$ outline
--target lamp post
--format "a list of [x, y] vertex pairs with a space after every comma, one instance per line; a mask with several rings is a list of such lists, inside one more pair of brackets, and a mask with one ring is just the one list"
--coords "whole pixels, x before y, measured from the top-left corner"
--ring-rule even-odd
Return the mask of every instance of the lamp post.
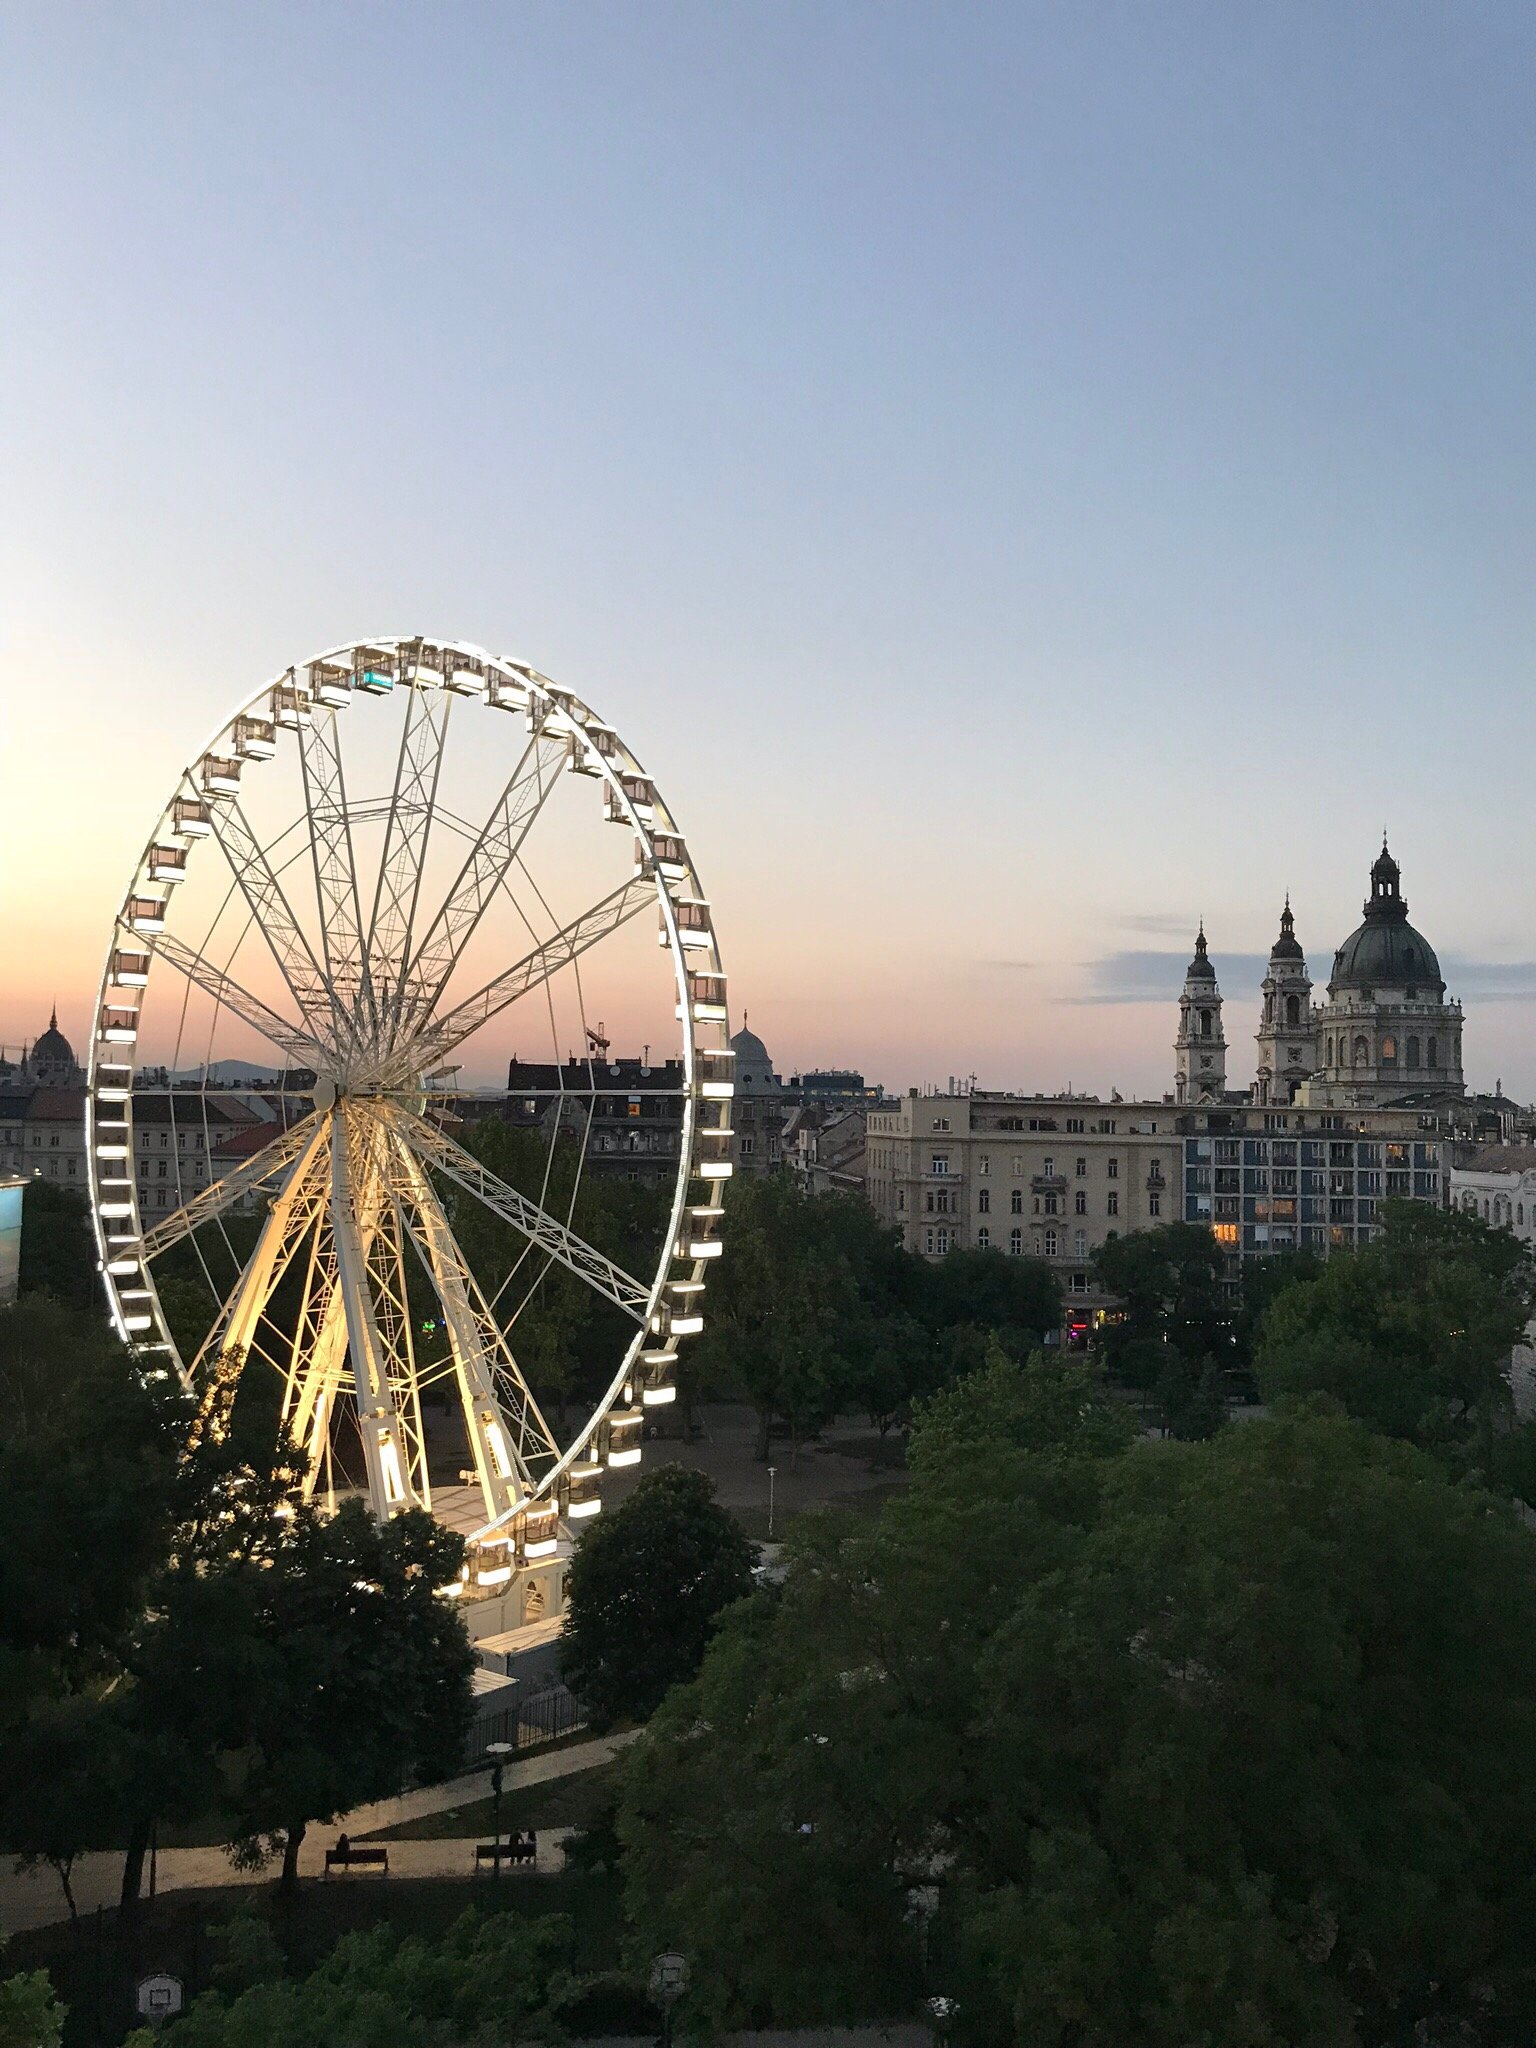
[[776, 1468], [770, 1464], [767, 1469], [769, 1484], [768, 1535], [768, 1541], [773, 1541], [774, 1523], [774, 1484], [776, 1473]]
[[487, 1755], [492, 1758], [491, 1771], [491, 1781], [493, 1800], [493, 1841], [494, 1851], [493, 1868], [496, 1878], [500, 1876], [500, 1810], [503, 1782], [503, 1768], [506, 1758], [514, 1754], [513, 1745], [505, 1742], [487, 1744]]

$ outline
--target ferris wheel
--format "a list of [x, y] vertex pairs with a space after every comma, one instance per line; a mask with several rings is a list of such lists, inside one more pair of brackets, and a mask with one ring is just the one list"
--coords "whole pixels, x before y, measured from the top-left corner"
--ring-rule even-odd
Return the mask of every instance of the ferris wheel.
[[[709, 907], [676, 819], [616, 730], [533, 668], [458, 642], [386, 638], [336, 647], [283, 673], [245, 703], [183, 772], [136, 867], [113, 929], [90, 1049], [86, 1135], [95, 1233], [113, 1323], [148, 1371], [171, 1374], [206, 1408], [254, 1368], [271, 1369], [281, 1418], [304, 1454], [304, 1496], [363, 1495], [377, 1518], [423, 1507], [470, 1540], [465, 1591], [491, 1588], [561, 1548], [564, 1523], [598, 1512], [603, 1472], [639, 1461], [646, 1413], [675, 1399], [678, 1344], [700, 1329], [704, 1275], [718, 1254], [733, 1093], [725, 986]], [[614, 1346], [570, 1429], [554, 1429], [517, 1357], [521, 1322], [550, 1274], [598, 1297]], [[503, 1060], [548, 1033], [552, 1052], [533, 1130], [546, 1151], [538, 1185], [513, 1185], [477, 1155], [472, 1112], [507, 1115]], [[632, 1273], [580, 1235], [573, 1222], [583, 1173], [616, 1170], [648, 1181], [662, 1226], [652, 1263]], [[612, 957], [604, 1000], [653, 1003], [660, 1057], [614, 1065], [591, 1011], [594, 977]], [[635, 1121], [613, 1159], [592, 1150], [594, 1119], [611, 1133], [615, 1107]], [[509, 1247], [498, 1266], [470, 1257], [465, 1240]], [[474, 1098], [467, 1081], [478, 1071], [497, 1087]]]

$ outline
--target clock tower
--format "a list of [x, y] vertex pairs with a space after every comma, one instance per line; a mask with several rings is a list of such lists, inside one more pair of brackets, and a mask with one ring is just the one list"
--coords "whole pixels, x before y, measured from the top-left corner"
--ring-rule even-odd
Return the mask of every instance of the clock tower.
[[1301, 946], [1294, 936], [1294, 920], [1287, 896], [1262, 987], [1261, 1027], [1257, 1035], [1258, 1061], [1254, 1098], [1260, 1104], [1287, 1104], [1295, 1100], [1301, 1084], [1315, 1072], [1317, 1039], [1311, 1004], [1311, 984]]
[[1226, 1045], [1222, 1024], [1222, 1002], [1215, 972], [1209, 958], [1202, 922], [1181, 996], [1179, 1027], [1174, 1049], [1176, 1054], [1175, 1099], [1180, 1105], [1223, 1101], [1226, 1085]]

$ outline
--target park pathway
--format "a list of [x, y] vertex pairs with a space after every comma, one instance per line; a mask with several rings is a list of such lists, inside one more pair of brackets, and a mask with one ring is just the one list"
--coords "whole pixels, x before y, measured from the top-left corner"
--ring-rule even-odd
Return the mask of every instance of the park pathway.
[[[325, 1852], [342, 1828], [355, 1840], [378, 1830], [478, 1802], [488, 1796], [488, 1772], [482, 1769], [444, 1784], [365, 1806], [323, 1829], [312, 1828], [300, 1849], [300, 1878], [323, 1877]], [[22, 1873], [12, 1865], [0, 1875], [0, 1928], [8, 1934], [66, 1919], [67, 1911], [56, 1875], [47, 1865]], [[221, 1847], [161, 1849], [156, 1860], [158, 1892], [272, 1883], [275, 1867], [255, 1872], [236, 1871]], [[504, 1792], [509, 1793], [584, 1771], [609, 1760], [638, 1730], [545, 1753], [505, 1767]], [[388, 1842], [391, 1877], [460, 1877], [474, 1873], [473, 1850], [480, 1837]], [[75, 1863], [71, 1881], [80, 1915], [116, 1905], [122, 1878], [122, 1853], [117, 1851], [86, 1854]], [[560, 1869], [567, 1828], [539, 1830], [539, 1870]], [[487, 1884], [516, 1882], [531, 1874], [525, 1869], [483, 1879]], [[370, 1883], [390, 1881], [355, 1872], [329, 1882]]]

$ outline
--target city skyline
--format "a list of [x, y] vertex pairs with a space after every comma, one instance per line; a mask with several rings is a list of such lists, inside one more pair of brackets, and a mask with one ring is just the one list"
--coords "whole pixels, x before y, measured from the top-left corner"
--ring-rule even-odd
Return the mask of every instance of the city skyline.
[[[1536, 290], [1524, 227], [1536, 189], [1529, 83], [1536, 24], [1495, 10], [1472, 40], [1441, 17], [1298, 8], [1281, 21], [1198, 7], [969, 17], [961, 34], [922, 10], [588, 10], [581, 21], [468, 6], [438, 17], [320, 7], [158, 22], [18, 8], [0, 33], [21, 93], [3, 141], [6, 383], [0, 677], [6, 720], [3, 1039], [40, 1030], [53, 997], [79, 1050], [114, 905], [174, 776], [232, 704], [285, 663], [362, 628], [440, 631], [511, 649], [583, 695], [626, 734], [684, 817], [715, 907], [733, 996], [782, 1067], [849, 1063], [896, 1088], [976, 1071], [983, 1085], [1165, 1093], [1183, 962], [1204, 914], [1241, 1075], [1266, 953], [1287, 887], [1315, 981], [1354, 923], [1383, 821], [1467, 1023], [1468, 1081], [1535, 1097], [1536, 924], [1514, 854], [1531, 733], [1528, 533], [1535, 519], [1527, 338]], [[319, 146], [342, 103], [371, 110], [347, 152]], [[448, 110], [420, 148], [420, 106]]]

